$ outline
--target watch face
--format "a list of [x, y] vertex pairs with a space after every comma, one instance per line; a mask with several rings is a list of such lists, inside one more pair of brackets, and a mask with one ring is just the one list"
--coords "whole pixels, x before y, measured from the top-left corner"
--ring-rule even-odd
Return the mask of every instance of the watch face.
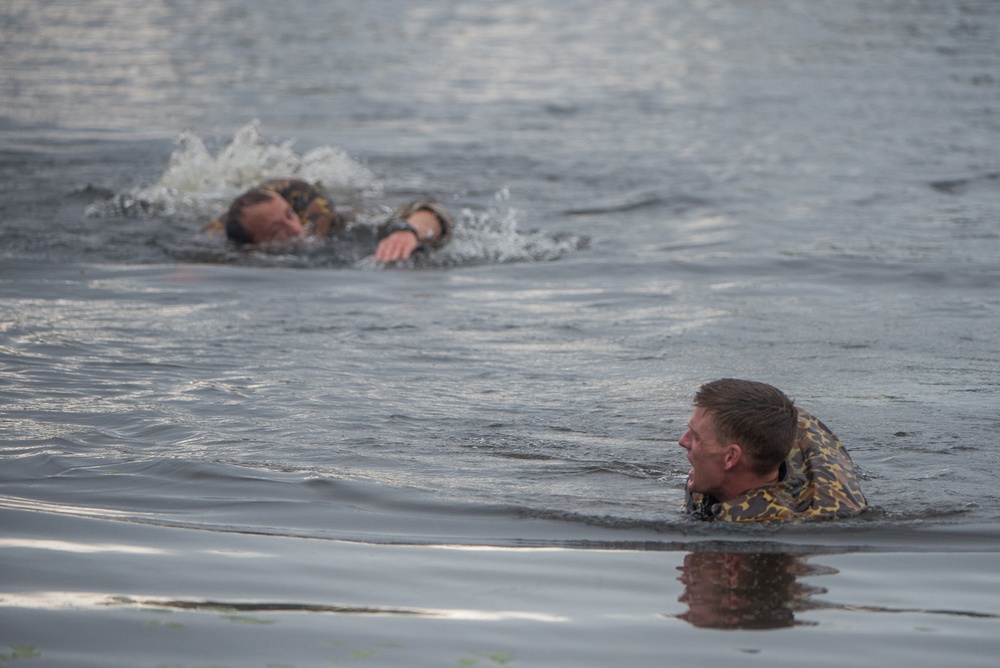
[[415, 228], [406, 221], [397, 220], [390, 225], [389, 229], [390, 233], [398, 231], [408, 231], [414, 234], [419, 241], [420, 237], [419, 234]]

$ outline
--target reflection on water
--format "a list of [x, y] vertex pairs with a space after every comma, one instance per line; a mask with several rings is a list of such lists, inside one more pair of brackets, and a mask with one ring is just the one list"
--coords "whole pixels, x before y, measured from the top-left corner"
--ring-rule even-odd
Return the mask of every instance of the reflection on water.
[[774, 629], [809, 624], [795, 619], [795, 612], [817, 607], [809, 601], [811, 596], [826, 590], [799, 582], [800, 577], [836, 573], [835, 570], [806, 564], [801, 556], [787, 553], [747, 552], [693, 552], [686, 555], [682, 566], [677, 568], [682, 573], [678, 579], [686, 588], [679, 601], [688, 605], [688, 611], [677, 616], [697, 627], [724, 629]]

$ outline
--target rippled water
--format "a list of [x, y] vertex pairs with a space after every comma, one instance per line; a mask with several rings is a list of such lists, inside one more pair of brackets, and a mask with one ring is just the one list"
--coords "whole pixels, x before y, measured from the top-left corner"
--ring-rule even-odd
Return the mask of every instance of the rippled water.
[[[317, 665], [368, 658], [384, 665], [645, 665], [669, 659], [707, 665], [758, 659], [785, 664], [811, 651], [818, 665], [835, 665], [849, 641], [863, 663], [991, 665], [996, 655], [998, 470], [1000, 211], [1000, 8], [995, 2], [546, 2], [187, 2], [7, 2], [0, 9], [0, 434], [0, 665]], [[701, 382], [728, 375], [772, 381], [832, 427], [852, 453], [874, 512], [838, 525], [741, 529], [694, 523], [679, 510], [687, 462], [676, 442]], [[351, 235], [323, 246], [241, 254], [199, 230], [237, 191], [283, 172], [325, 182], [339, 201], [364, 211]], [[454, 245], [399, 268], [378, 268], [370, 259], [370, 230], [386, 206], [424, 195], [444, 201], [459, 218]], [[705, 638], [699, 625], [745, 629]]]

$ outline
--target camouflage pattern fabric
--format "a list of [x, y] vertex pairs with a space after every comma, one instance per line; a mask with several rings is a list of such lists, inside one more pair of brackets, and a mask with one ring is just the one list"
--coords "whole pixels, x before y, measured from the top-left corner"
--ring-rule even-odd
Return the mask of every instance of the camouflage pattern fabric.
[[750, 490], [726, 502], [719, 502], [713, 497], [697, 493], [688, 493], [686, 501], [687, 510], [698, 519], [740, 522], [801, 521], [848, 518], [860, 514], [867, 506], [853, 463], [847, 451], [833, 433], [820, 420], [799, 408], [798, 438], [788, 457], [781, 465], [780, 483]]
[[299, 179], [284, 178], [272, 180], [262, 184], [262, 188], [272, 190], [291, 204], [292, 208], [298, 216], [306, 230], [310, 234], [325, 234], [340, 228], [341, 221], [333, 208], [333, 204], [320, 185], [313, 185]]

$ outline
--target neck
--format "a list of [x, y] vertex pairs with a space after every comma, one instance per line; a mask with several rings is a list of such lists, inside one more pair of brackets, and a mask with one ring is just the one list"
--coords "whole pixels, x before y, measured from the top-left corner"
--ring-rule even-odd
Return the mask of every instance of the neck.
[[723, 494], [715, 494], [716, 498], [720, 501], [728, 501], [742, 494], [751, 490], [774, 485], [780, 482], [781, 474], [780, 467], [773, 471], [763, 475], [756, 474], [749, 471], [744, 472], [744, 474], [734, 477], [726, 487]]

